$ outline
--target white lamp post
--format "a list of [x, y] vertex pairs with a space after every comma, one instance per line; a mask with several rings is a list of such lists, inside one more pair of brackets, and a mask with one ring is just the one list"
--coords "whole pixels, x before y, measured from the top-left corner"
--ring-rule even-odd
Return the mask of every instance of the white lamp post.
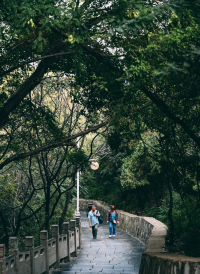
[[[79, 206], [79, 176], [80, 174], [78, 169], [77, 172], [77, 207], [75, 215], [75, 217], [80, 217]], [[79, 140], [78, 138], [77, 146], [79, 149]]]
[[[80, 217], [79, 204], [79, 184], [80, 172], [81, 171], [77, 170], [77, 208], [75, 213], [75, 217]], [[90, 159], [91, 162], [92, 160], [91, 166], [90, 164], [91, 169], [96, 170], [99, 168], [99, 164], [96, 159]], [[79, 140], [78, 138], [77, 147], [78, 149], [79, 147]]]

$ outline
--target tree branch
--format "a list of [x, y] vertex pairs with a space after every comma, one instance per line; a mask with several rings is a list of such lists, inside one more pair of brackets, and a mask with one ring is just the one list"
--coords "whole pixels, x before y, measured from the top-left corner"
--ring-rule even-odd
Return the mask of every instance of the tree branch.
[[195, 29], [198, 34], [200, 34], [200, 31], [196, 28], [194, 24], [186, 18], [184, 19]]
[[27, 41], [23, 41], [20, 43], [14, 46], [4, 55], [0, 57], [0, 58], [4, 58], [8, 55], [16, 48], [26, 43], [29, 43], [35, 40], [35, 38], [32, 39]]
[[57, 57], [55, 56], [65, 55], [73, 53], [74, 52], [61, 52], [59, 53], [51, 54], [37, 58], [33, 59], [34, 60], [25, 61], [21, 63], [20, 63], [16, 66], [12, 67], [6, 71], [5, 71], [1, 73], [0, 72], [0, 77], [5, 75], [17, 69], [18, 68], [20, 68], [27, 64], [28, 64], [41, 60], [51, 57]]
[[86, 130], [79, 132], [78, 133], [74, 135], [53, 143], [40, 147], [32, 151], [31, 151], [24, 153], [16, 154], [10, 157], [4, 161], [0, 164], [0, 169], [1, 169], [8, 164], [14, 161], [20, 160], [36, 154], [49, 149], [58, 147], [63, 146], [77, 146], [73, 143], [67, 143], [67, 141], [69, 141], [77, 138], [77, 137], [85, 135], [90, 132], [95, 131], [104, 126], [107, 124], [108, 124], [109, 120], [106, 120], [106, 121], [98, 125], [92, 127]]
[[10, 96], [10, 97], [4, 105], [0, 110], [0, 128], [1, 128], [5, 125], [9, 118], [9, 114], [14, 111], [21, 102], [40, 82], [42, 78], [47, 71], [53, 60], [52, 58], [48, 58], [41, 61], [38, 66], [34, 73], [29, 77], [15, 93]]
[[200, 147], [200, 139], [185, 123], [185, 122], [171, 112], [167, 105], [155, 94], [154, 94], [143, 86], [142, 91], [147, 97], [151, 99], [154, 104], [155, 102], [155, 104], [165, 115], [176, 123], [180, 125], [184, 130], [196, 144]]

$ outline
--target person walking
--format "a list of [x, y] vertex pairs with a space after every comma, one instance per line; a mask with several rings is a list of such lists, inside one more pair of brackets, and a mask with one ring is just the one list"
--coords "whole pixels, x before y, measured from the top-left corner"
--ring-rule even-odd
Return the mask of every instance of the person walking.
[[114, 205], [113, 206], [112, 204], [111, 209], [108, 213], [107, 218], [107, 223], [109, 223], [109, 232], [110, 230], [109, 238], [114, 237], [115, 237], [116, 229], [116, 223], [120, 224], [119, 223], [118, 213]]
[[94, 206], [93, 204], [92, 209], [89, 213], [88, 215], [89, 225], [91, 229], [92, 227], [92, 231], [93, 239], [96, 239], [97, 238], [97, 234], [99, 225], [99, 222], [98, 217], [100, 217], [100, 214], [98, 210], [96, 210], [95, 204]]

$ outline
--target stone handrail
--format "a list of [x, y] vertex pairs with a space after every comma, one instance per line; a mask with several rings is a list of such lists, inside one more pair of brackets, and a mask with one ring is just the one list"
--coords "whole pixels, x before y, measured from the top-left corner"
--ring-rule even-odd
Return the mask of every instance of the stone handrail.
[[[200, 274], [200, 258], [186, 256], [182, 255], [167, 253], [163, 247], [165, 243], [165, 238], [167, 234], [167, 226], [162, 223], [154, 218], [148, 217], [138, 216], [125, 212], [121, 210], [117, 210], [119, 214], [119, 219], [120, 223], [119, 227], [123, 230], [126, 231], [135, 237], [137, 237], [146, 244], [146, 249], [144, 253], [143, 251], [139, 274]], [[80, 211], [86, 211], [88, 203], [94, 203], [97, 207], [100, 212], [105, 222], [106, 220], [108, 211], [110, 210], [109, 206], [105, 203], [100, 201], [80, 199]], [[74, 199], [74, 203], [76, 203], [76, 199]]]
[[9, 256], [6, 257], [5, 254], [6, 253], [4, 244], [0, 244], [0, 274], [35, 274], [50, 273], [52, 269], [59, 268], [61, 262], [69, 262], [71, 257], [77, 257], [77, 250], [81, 245], [81, 223], [80, 218], [76, 217], [73, 221], [63, 223], [62, 228], [62, 233], [63, 234], [59, 235], [59, 225], [52, 225], [52, 239], [48, 239], [48, 231], [44, 230], [40, 232], [40, 246], [34, 248], [34, 240], [33, 236], [29, 236], [25, 238], [25, 251], [18, 251], [18, 241], [17, 237], [9, 237]]

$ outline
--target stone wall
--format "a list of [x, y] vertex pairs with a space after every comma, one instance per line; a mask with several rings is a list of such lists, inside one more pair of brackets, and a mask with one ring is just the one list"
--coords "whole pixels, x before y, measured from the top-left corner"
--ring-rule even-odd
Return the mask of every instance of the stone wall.
[[[200, 274], [200, 258], [188, 257], [176, 254], [166, 253], [163, 247], [165, 244], [165, 238], [167, 234], [167, 229], [166, 225], [155, 219], [150, 217], [137, 216], [120, 210], [118, 210], [119, 216], [120, 225], [119, 227], [125, 231], [126, 231], [135, 237], [137, 237], [146, 244], [146, 249], [142, 256], [142, 259], [139, 274]], [[97, 207], [100, 212], [105, 222], [106, 220], [108, 211], [110, 210], [109, 206], [103, 202], [94, 200], [90, 200], [80, 199], [80, 211], [86, 211], [88, 203], [94, 203]], [[74, 199], [74, 204], [76, 203], [76, 199]]]
[[[146, 244], [146, 250], [150, 252], [165, 252], [163, 247], [165, 244], [165, 238], [167, 234], [167, 229], [166, 225], [155, 219], [151, 217], [143, 217], [138, 216], [125, 212], [121, 210], [117, 210], [119, 215], [119, 219], [120, 223], [119, 228], [138, 238]], [[108, 212], [110, 208], [107, 204], [101, 201], [91, 200], [80, 199], [80, 211], [86, 211], [88, 203], [94, 203], [100, 212], [105, 222], [106, 221]], [[76, 199], [74, 199], [74, 204], [76, 204]]]
[[69, 224], [68, 222], [63, 223], [62, 229], [62, 233], [63, 234], [59, 235], [59, 229], [58, 225], [52, 225], [52, 239], [48, 239], [48, 232], [44, 230], [40, 232], [40, 247], [34, 247], [34, 240], [33, 236], [27, 236], [25, 239], [25, 251], [18, 251], [18, 241], [17, 237], [9, 237], [9, 256], [5, 256], [5, 245], [0, 243], [0, 274], [34, 274], [51, 273], [54, 268], [59, 268], [60, 263], [70, 261], [70, 256], [77, 256], [77, 249], [80, 248], [81, 242], [81, 225], [80, 218], [75, 218], [75, 220], [71, 220]]
[[[150, 253], [145, 251], [142, 256], [142, 259], [139, 274], [192, 274], [200, 274], [200, 258], [189, 257], [181, 255], [168, 253]], [[149, 269], [151, 269], [151, 272], [149, 272]]]

